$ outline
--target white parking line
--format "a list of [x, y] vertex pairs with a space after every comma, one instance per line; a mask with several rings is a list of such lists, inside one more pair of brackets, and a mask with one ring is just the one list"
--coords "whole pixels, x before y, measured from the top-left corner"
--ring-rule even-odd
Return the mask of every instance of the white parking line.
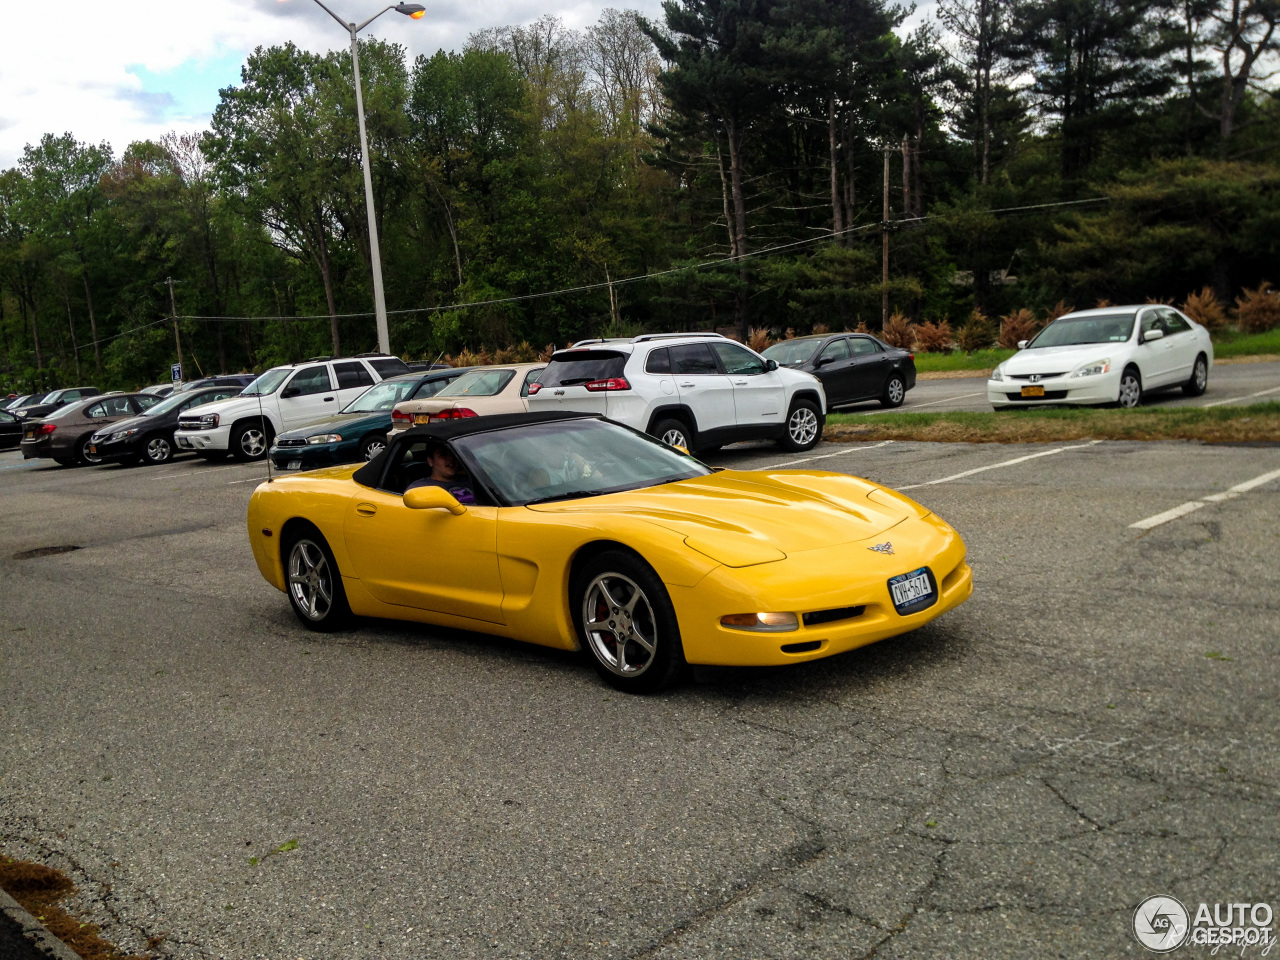
[[1203, 409], [1237, 402], [1278, 392], [1280, 392], [1280, 387], [1275, 387], [1250, 394], [1245, 396], [1225, 399], [1216, 401], [1202, 405]]
[[239, 480], [229, 481], [228, 485], [238, 484], [252, 482], [260, 482], [265, 481], [270, 478], [264, 475], [265, 476], [258, 476]]
[[1057, 454], [1069, 450], [1086, 448], [1101, 442], [1101, 440], [1095, 440], [1082, 444], [1064, 446], [976, 468], [943, 478], [915, 484], [894, 487], [897, 491], [906, 490], [949, 482], [990, 470], [998, 469], [1014, 465], [1034, 459]]
[[[918, 404], [912, 404], [910, 408], [914, 409], [920, 407], [942, 404], [979, 396], [987, 396], [986, 390], [979, 392], [954, 396], [949, 398]], [[911, 411], [902, 411], [906, 413]]]
[[1197, 500], [1187, 502], [1171, 509], [1129, 525], [1131, 529], [1148, 530], [1215, 503], [1227, 501], [1276, 479], [1280, 479], [1280, 470], [1274, 470], [1232, 487], [1220, 493], [1208, 495]]
[[756, 470], [765, 470], [776, 469], [797, 464], [847, 455], [885, 446], [894, 442], [890, 440], [867, 446], [848, 445], [853, 448], [833, 453], [798, 459], [752, 468]]

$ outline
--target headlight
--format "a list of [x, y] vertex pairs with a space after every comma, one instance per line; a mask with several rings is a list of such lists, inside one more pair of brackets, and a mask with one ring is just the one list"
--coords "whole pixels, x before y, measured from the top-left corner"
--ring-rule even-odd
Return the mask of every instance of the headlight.
[[307, 443], [311, 445], [340, 442], [343, 437], [339, 434], [324, 434], [314, 436], [307, 438]]
[[111, 434], [110, 440], [114, 441], [129, 437], [138, 433], [138, 428], [133, 428]]
[[736, 614], [723, 616], [720, 621], [722, 626], [731, 628], [756, 632], [789, 632], [798, 629], [799, 620], [796, 614], [789, 612], [763, 613]]
[[1003, 381], [1004, 377], [1002, 373], [1001, 369], [998, 365], [992, 372], [989, 379], [993, 381]]
[[1109, 372], [1110, 366], [1110, 359], [1106, 358], [1098, 361], [1092, 362], [1076, 370], [1072, 375], [1074, 377], [1082, 377], [1100, 375]]
[[199, 429], [211, 429], [217, 427], [220, 422], [220, 418], [218, 414], [206, 414], [199, 417]]

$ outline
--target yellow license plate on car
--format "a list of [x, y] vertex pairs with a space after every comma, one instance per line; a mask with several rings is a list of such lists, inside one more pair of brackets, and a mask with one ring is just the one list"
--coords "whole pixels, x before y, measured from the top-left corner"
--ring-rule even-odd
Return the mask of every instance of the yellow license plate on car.
[[97, 449], [96, 445], [91, 445], [89, 448], [89, 452], [92, 454], [96, 454], [97, 453]]
[[1034, 386], [1023, 386], [1021, 389], [1021, 396], [1024, 398], [1036, 398], [1045, 396], [1045, 388], [1039, 384]]
[[413, 422], [420, 425], [429, 423], [431, 419], [431, 415], [428, 413], [418, 413], [413, 415]]

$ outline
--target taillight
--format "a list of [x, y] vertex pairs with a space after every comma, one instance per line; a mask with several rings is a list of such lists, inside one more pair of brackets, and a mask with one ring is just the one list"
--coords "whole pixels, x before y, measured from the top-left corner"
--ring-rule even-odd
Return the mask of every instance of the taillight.
[[528, 394], [533, 395], [539, 392], [542, 387], [541, 383], [533, 382], [528, 385]]
[[479, 415], [473, 410], [468, 408], [451, 408], [433, 416], [438, 418], [449, 419], [474, 418]]
[[40, 426], [40, 435], [47, 435], [53, 433], [57, 428], [56, 424], [45, 423]]
[[412, 415], [406, 412], [398, 410], [393, 410], [392, 415], [392, 419], [393, 423], [399, 423], [412, 424]]
[[611, 391], [627, 390], [631, 389], [629, 382], [624, 378], [620, 377], [616, 377], [589, 382], [585, 384], [585, 389], [590, 392]]
[[910, 360], [914, 361], [914, 353], [909, 352], [908, 357]]

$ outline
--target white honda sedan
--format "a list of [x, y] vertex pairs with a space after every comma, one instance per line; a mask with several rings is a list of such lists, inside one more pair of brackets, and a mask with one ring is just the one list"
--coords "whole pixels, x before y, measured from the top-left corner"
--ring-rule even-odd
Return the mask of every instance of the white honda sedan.
[[1031, 340], [1019, 343], [1019, 352], [998, 366], [987, 382], [988, 400], [995, 409], [1052, 404], [1117, 404], [1128, 409], [1137, 406], [1145, 393], [1179, 387], [1190, 397], [1205, 393], [1214, 352], [1208, 331], [1179, 311], [1165, 305], [1135, 305], [1099, 308], [1067, 314], [1053, 321]]

